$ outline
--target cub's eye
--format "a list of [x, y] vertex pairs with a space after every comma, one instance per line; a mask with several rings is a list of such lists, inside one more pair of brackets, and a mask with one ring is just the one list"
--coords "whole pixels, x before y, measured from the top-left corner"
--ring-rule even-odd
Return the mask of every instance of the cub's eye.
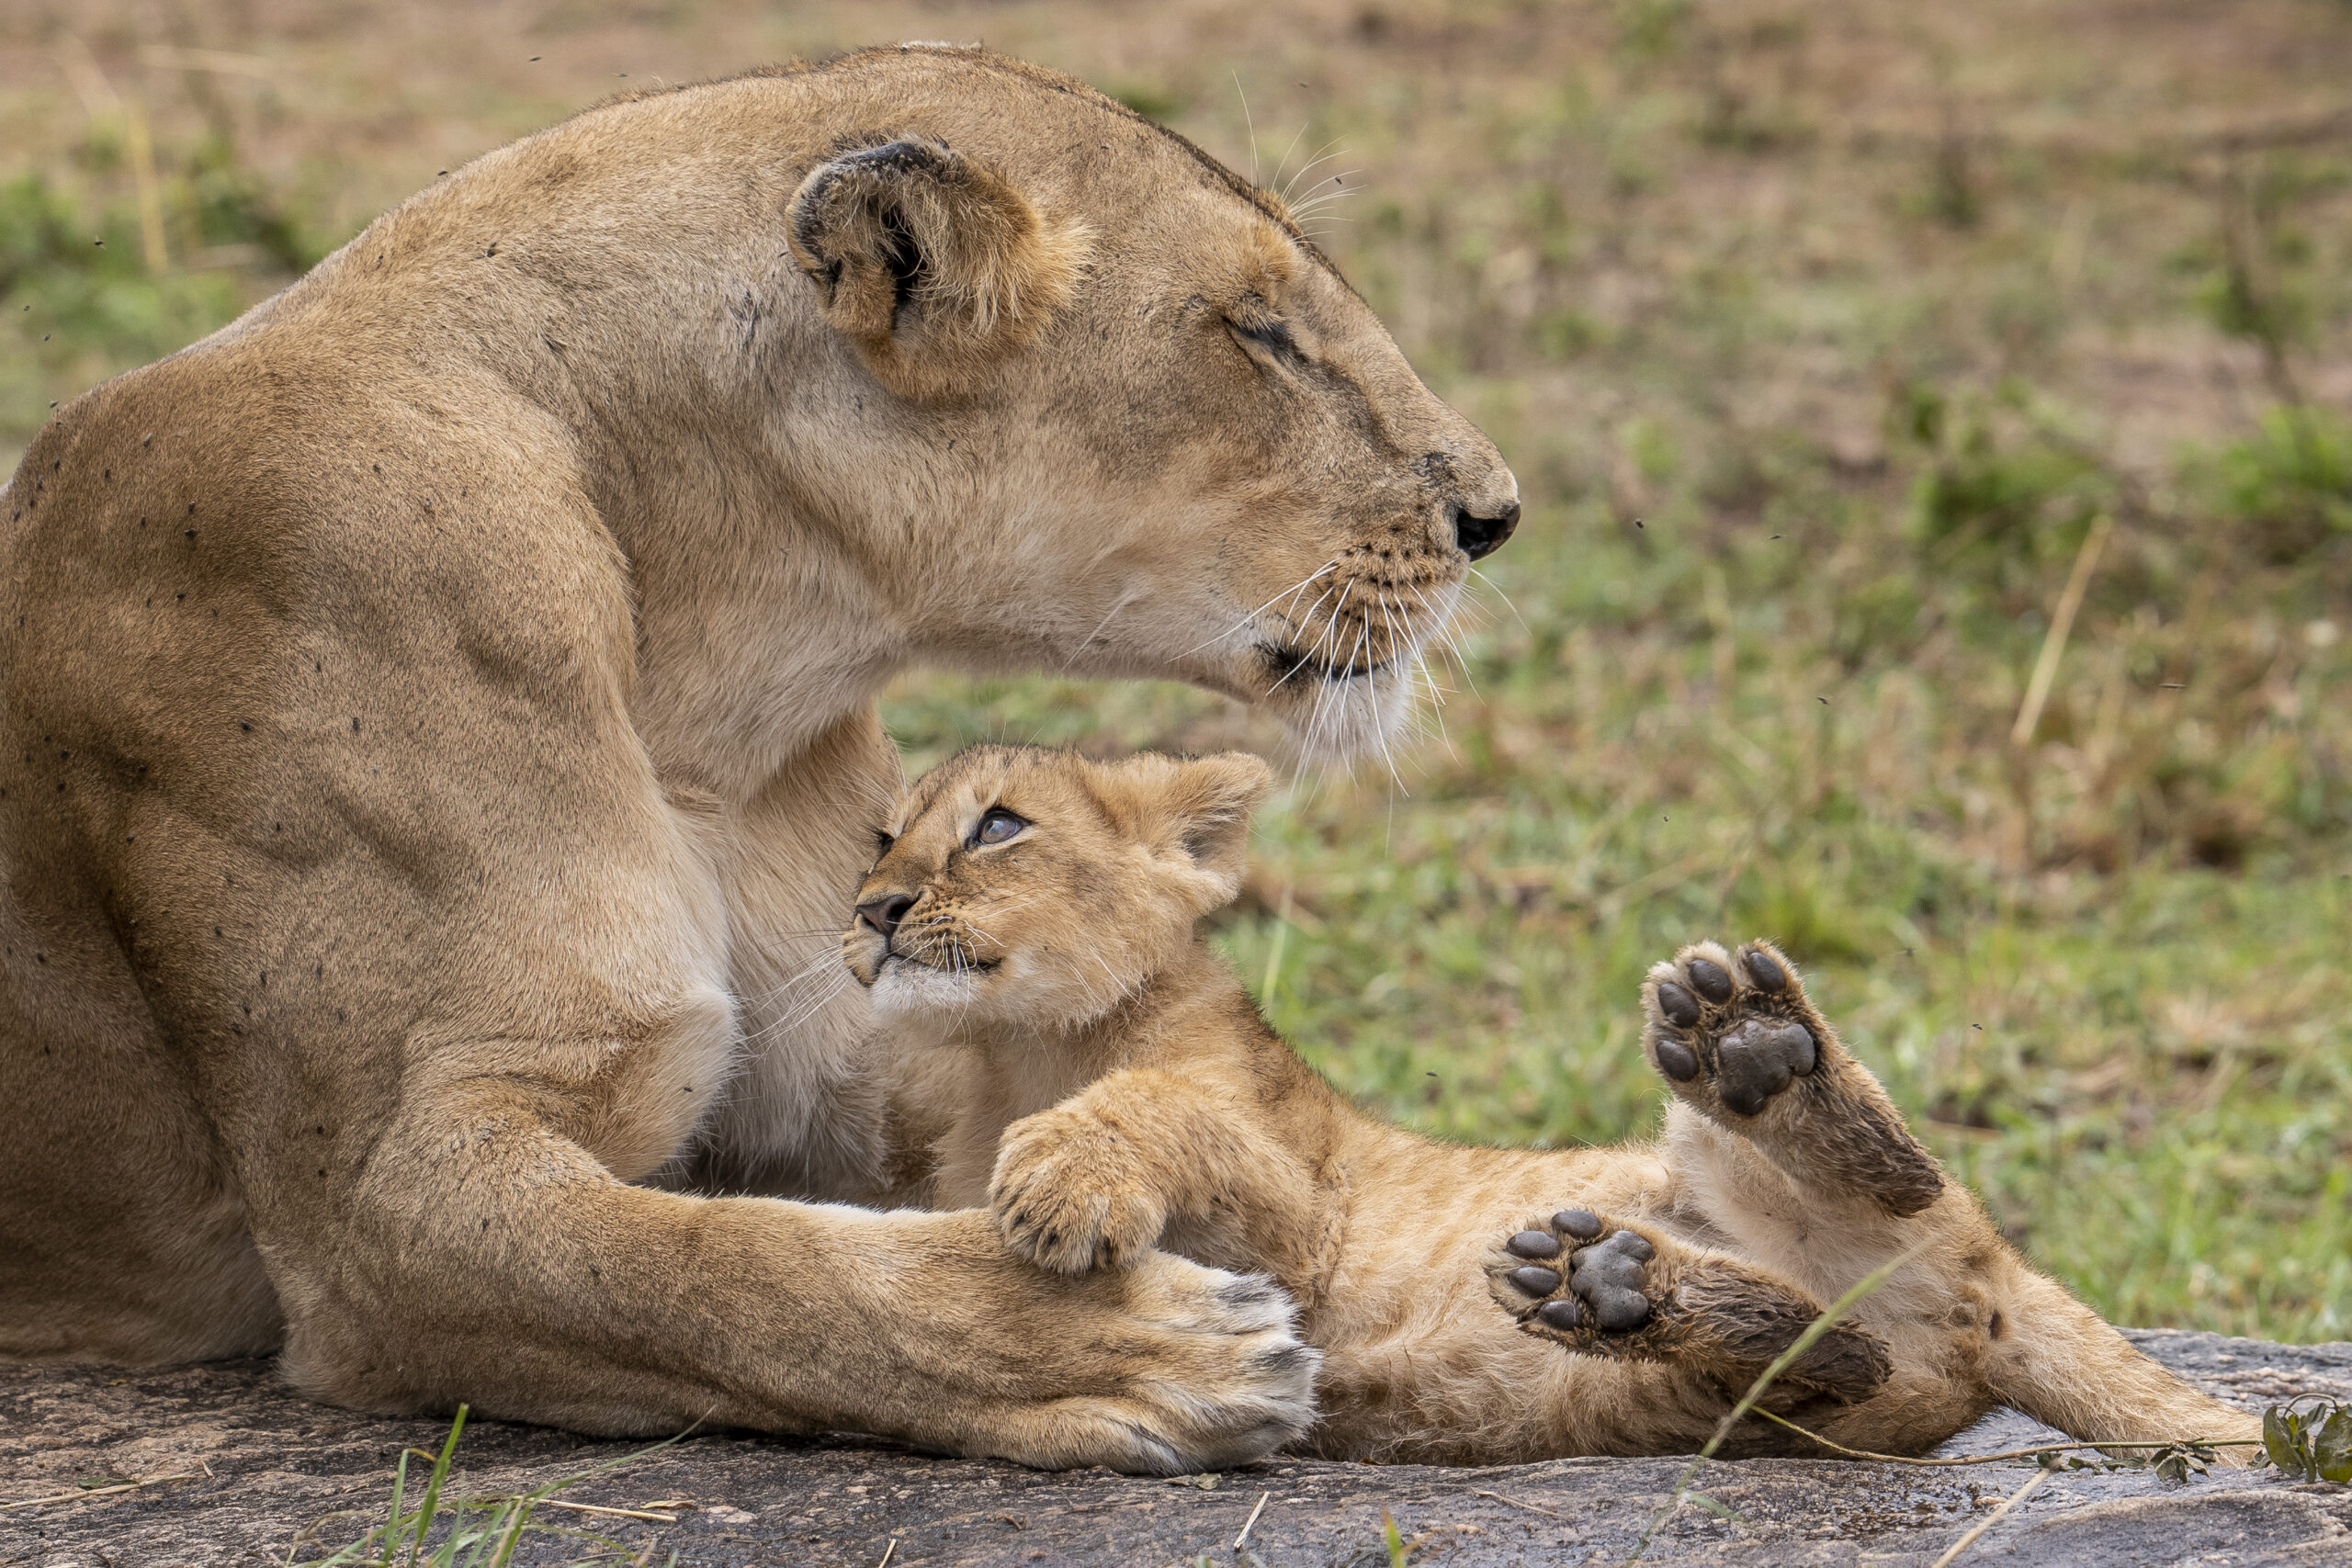
[[975, 848], [1002, 843], [1018, 835], [1029, 825], [1026, 820], [999, 807], [986, 812], [974, 830], [970, 840]]

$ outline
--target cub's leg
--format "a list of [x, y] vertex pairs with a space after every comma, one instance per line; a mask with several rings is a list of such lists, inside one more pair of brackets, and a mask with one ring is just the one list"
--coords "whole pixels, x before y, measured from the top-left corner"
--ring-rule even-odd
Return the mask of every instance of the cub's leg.
[[1789, 1176], [1828, 1195], [1864, 1197], [1890, 1215], [1906, 1218], [1928, 1208], [1945, 1190], [1942, 1169], [1911, 1134], [1874, 1075], [1842, 1049], [1832, 1028], [1811, 1005], [1792, 964], [1768, 943], [1757, 941], [1730, 954], [1713, 942], [1698, 942], [1652, 968], [1643, 988], [1645, 1052], [1680, 1100], [1713, 1122], [1747, 1139]]
[[[1493, 1297], [1528, 1333], [1575, 1351], [1628, 1359], [1669, 1362], [1744, 1389], [1793, 1343], [1823, 1311], [1823, 1303], [1767, 1269], [1679, 1240], [1661, 1229], [1619, 1226], [1591, 1212], [1575, 1208], [1531, 1222], [1490, 1256], [1486, 1267]], [[1886, 1347], [1867, 1332], [1841, 1325], [1822, 1336], [1780, 1377], [1783, 1401], [1823, 1393], [1844, 1403], [1866, 1399], [1885, 1382], [1892, 1368]]]

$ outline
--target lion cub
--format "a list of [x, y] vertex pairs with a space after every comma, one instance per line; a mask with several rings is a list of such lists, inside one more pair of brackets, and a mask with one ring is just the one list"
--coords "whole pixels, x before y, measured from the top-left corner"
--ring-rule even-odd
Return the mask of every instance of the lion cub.
[[[1766, 1407], [1849, 1447], [1916, 1453], [2006, 1402], [2082, 1438], [2245, 1437], [2255, 1418], [2200, 1395], [2139, 1354], [2060, 1287], [2029, 1269], [1917, 1143], [1879, 1086], [1807, 1002], [1792, 965], [1768, 945], [1692, 947], [1654, 970], [1644, 990], [1648, 1053], [1677, 1095], [1661, 1142], [1596, 1149], [1516, 1151], [1438, 1144], [1359, 1113], [1288, 1049], [1193, 928], [1239, 891], [1250, 812], [1270, 784], [1265, 764], [1244, 754], [1096, 763], [1068, 753], [988, 745], [963, 752], [912, 784], [858, 897], [844, 949], [897, 1053], [899, 1112], [935, 1157], [923, 1197], [941, 1206], [989, 1205], [1008, 1245], [1050, 1270], [1123, 1267], [1159, 1246], [1223, 1268], [1269, 1272], [1291, 1292], [1324, 1362], [1313, 1450], [1332, 1456], [1487, 1464], [1576, 1454], [1684, 1452], [1707, 1439], [1734, 1400], [1848, 1286], [1893, 1257], [1915, 1256], [1781, 1376]], [[1731, 1451], [1819, 1451], [1789, 1428], [1751, 1417]]]

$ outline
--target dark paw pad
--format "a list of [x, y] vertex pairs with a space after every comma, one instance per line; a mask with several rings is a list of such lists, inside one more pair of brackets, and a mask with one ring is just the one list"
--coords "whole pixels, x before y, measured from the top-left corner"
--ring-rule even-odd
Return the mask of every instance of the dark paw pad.
[[1804, 1026], [1792, 1021], [1758, 1017], [1745, 1020], [1724, 1033], [1718, 1041], [1718, 1091], [1725, 1106], [1741, 1115], [1754, 1115], [1762, 1111], [1770, 1099], [1787, 1088], [1793, 1077], [1811, 1075], [1817, 1062], [1817, 1042]]
[[1728, 1001], [1733, 994], [1733, 984], [1728, 972], [1704, 957], [1695, 957], [1689, 960], [1685, 966], [1691, 984], [1707, 1001], [1719, 1005]]
[[1634, 1232], [1612, 1226], [1589, 1210], [1566, 1209], [1507, 1238], [1488, 1267], [1497, 1300], [1529, 1327], [1571, 1337], [1570, 1347], [1592, 1351], [1654, 1321], [1657, 1309], [1651, 1297], [1650, 1266], [1657, 1255], [1652, 1243]]
[[1556, 1257], [1561, 1249], [1561, 1243], [1547, 1231], [1531, 1229], [1515, 1234], [1505, 1244], [1508, 1250], [1517, 1257], [1537, 1260]]
[[1648, 1321], [1652, 1306], [1646, 1295], [1646, 1265], [1656, 1255], [1650, 1244], [1630, 1231], [1618, 1230], [1603, 1241], [1579, 1249], [1570, 1261], [1569, 1291], [1585, 1304], [1596, 1325], [1605, 1332], [1623, 1334]]
[[1739, 1116], [1757, 1116], [1797, 1077], [1813, 1075], [1820, 1061], [1821, 1046], [1795, 975], [1783, 959], [1761, 944], [1750, 944], [1718, 959], [1687, 949], [1676, 960], [1655, 970], [1645, 1040], [1657, 1069], [1676, 1085], [1692, 1085], [1702, 1099], [1711, 1091], [1717, 1105]]

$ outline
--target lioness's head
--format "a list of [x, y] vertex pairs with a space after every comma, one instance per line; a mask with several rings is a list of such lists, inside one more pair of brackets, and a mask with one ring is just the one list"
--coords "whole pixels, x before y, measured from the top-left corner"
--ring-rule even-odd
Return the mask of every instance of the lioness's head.
[[985, 744], [959, 754], [910, 785], [857, 897], [843, 953], [884, 1016], [945, 1015], [977, 1023], [1080, 1024], [1102, 1015], [1191, 942], [1194, 920], [1235, 897], [1244, 872], [1249, 812], [1269, 785], [1270, 771], [1259, 758], [1235, 752], [1186, 761], [1149, 752], [1102, 764], [1066, 752]]
[[1424, 388], [1372, 311], [1272, 194], [1079, 82], [976, 51], [921, 46], [865, 53], [784, 82], [839, 138], [800, 175], [782, 226], [811, 324], [808, 358], [782, 359], [798, 445], [790, 460], [837, 512], [849, 496], [865, 511], [843, 547], [877, 586], [875, 604], [912, 656], [975, 666], [1181, 679], [1276, 709], [1313, 748], [1341, 751], [1374, 743], [1405, 710], [1417, 660], [1453, 609], [1472, 564], [1508, 538], [1521, 515], [1515, 480], [1491, 443]]

